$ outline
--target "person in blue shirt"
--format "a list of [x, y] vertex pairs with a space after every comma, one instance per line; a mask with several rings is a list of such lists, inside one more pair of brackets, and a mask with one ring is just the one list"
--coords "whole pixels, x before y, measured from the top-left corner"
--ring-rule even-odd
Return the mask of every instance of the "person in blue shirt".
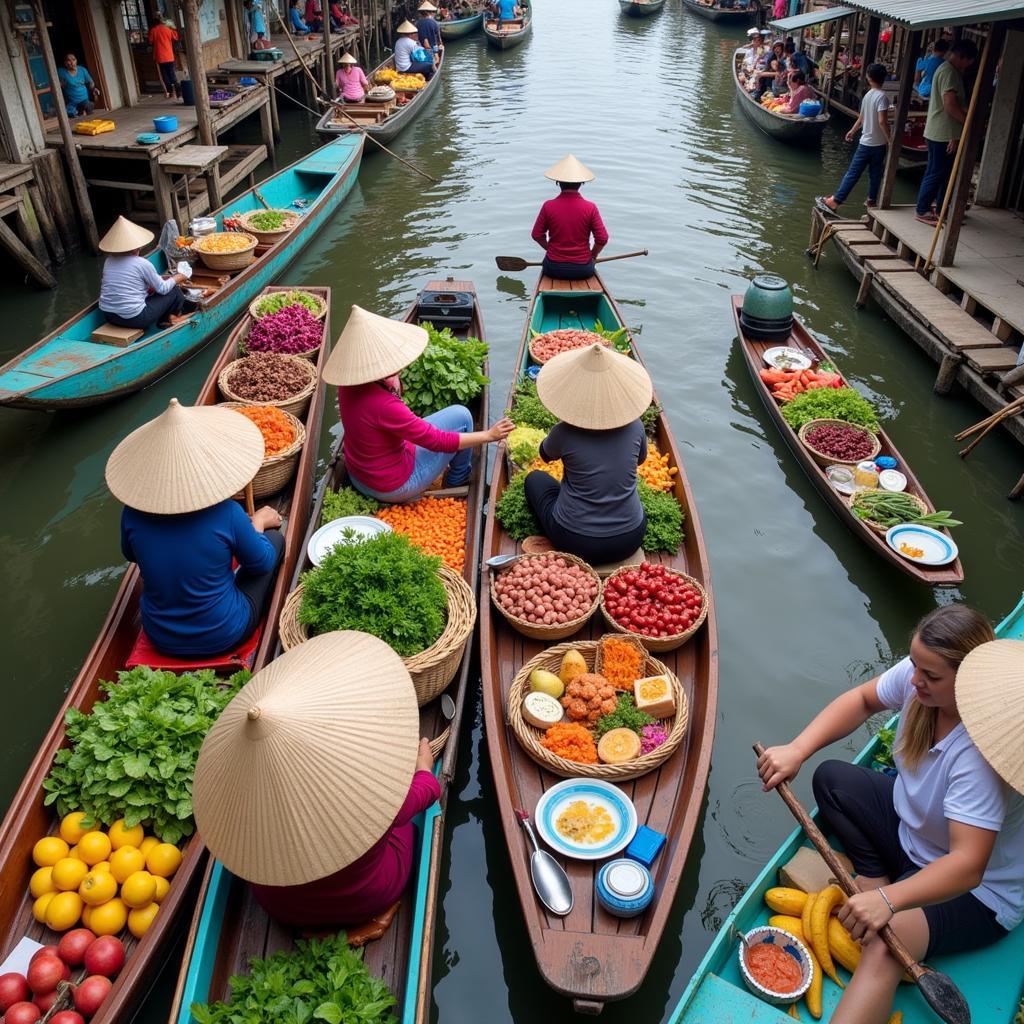
[[424, 0], [418, 7], [418, 12], [421, 16], [416, 24], [420, 46], [430, 51], [432, 55], [436, 55], [443, 48], [443, 44], [439, 26], [433, 15], [439, 9], [428, 0]]
[[128, 435], [114, 450], [106, 466], [106, 481], [113, 495], [125, 504], [121, 521], [121, 546], [124, 557], [138, 565], [142, 580], [140, 616], [147, 637], [161, 653], [180, 658], [208, 658], [231, 651], [251, 635], [261, 621], [284, 549], [280, 515], [267, 506], [248, 516], [233, 496], [250, 482], [264, 460], [264, 442], [258, 427], [234, 411], [215, 406], [183, 407], [173, 398], [165, 412]]
[[930, 97], [933, 77], [936, 71], [944, 62], [949, 49], [949, 41], [943, 38], [939, 38], [931, 46], [925, 57], [917, 59], [915, 75], [915, 88], [919, 96], [926, 99]]
[[87, 68], [78, 64], [75, 53], [68, 53], [65, 57], [64, 66], [58, 70], [58, 79], [63, 93], [66, 109], [69, 116], [73, 117], [94, 113], [94, 102], [99, 100], [100, 94]]
[[289, 13], [290, 29], [293, 34], [305, 35], [310, 33], [310, 29], [303, 19], [299, 9], [301, 0], [291, 0], [289, 7]]
[[515, 0], [496, 0], [495, 6], [498, 20], [503, 21], [514, 20], [518, 15], [517, 7]]

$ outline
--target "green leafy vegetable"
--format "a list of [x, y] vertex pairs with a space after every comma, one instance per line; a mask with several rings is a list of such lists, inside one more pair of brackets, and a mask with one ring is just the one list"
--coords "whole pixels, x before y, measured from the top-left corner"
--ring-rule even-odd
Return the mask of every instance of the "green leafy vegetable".
[[652, 488], [641, 480], [638, 485], [640, 499], [647, 516], [647, 527], [643, 542], [644, 551], [653, 551], [675, 553], [682, 543], [684, 512], [672, 492], [661, 492]]
[[906, 493], [877, 490], [864, 490], [856, 493], [851, 504], [852, 510], [857, 517], [887, 527], [911, 523], [927, 525], [937, 529], [962, 525], [961, 521], [951, 518], [951, 512], [944, 511], [922, 514], [919, 506]]
[[879, 742], [879, 747], [874, 754], [873, 760], [882, 767], [895, 767], [893, 753], [893, 749], [896, 733], [895, 728], [881, 728], [876, 735]]
[[651, 716], [637, 708], [633, 696], [627, 693], [621, 693], [618, 697], [618, 701], [616, 710], [599, 718], [595, 726], [596, 738], [599, 739], [614, 728], [627, 728], [639, 734], [644, 726], [653, 724], [657, 721]]
[[252, 959], [249, 964], [249, 974], [232, 976], [229, 1001], [206, 1005], [193, 1003], [190, 1013], [199, 1024], [361, 1024], [389, 1024], [396, 1019], [390, 1011], [397, 1001], [383, 980], [370, 974], [363, 960], [363, 950], [348, 948], [345, 933], [325, 938], [296, 941], [294, 951], [281, 951], [266, 959]]
[[372, 634], [387, 643], [402, 656], [407, 657], [425, 650], [439, 638], [445, 627], [447, 599], [444, 586], [437, 574], [442, 559], [426, 554], [401, 533], [383, 533], [358, 545], [334, 547], [317, 567], [302, 576], [303, 594], [297, 619], [315, 634], [341, 630], [356, 630]]
[[176, 843], [194, 831], [191, 792], [195, 762], [204, 737], [232, 696], [249, 679], [249, 672], [238, 672], [225, 682], [209, 670], [182, 674], [141, 667], [118, 673], [118, 681], [99, 684], [107, 699], [97, 702], [89, 715], [71, 708], [64, 717], [69, 746], [57, 751], [51, 771], [43, 784], [46, 805], [56, 804], [60, 816], [81, 809], [94, 821], [108, 825], [123, 816], [129, 827], [142, 823], [165, 842]]
[[536, 382], [527, 377], [522, 377], [517, 384], [512, 401], [512, 406], [509, 416], [518, 427], [532, 427], [547, 432], [560, 421], [546, 409], [537, 395]]
[[525, 493], [525, 481], [527, 473], [523, 472], [512, 477], [496, 505], [495, 513], [498, 521], [513, 540], [522, 541], [527, 537], [540, 534], [542, 529], [528, 505]]
[[403, 398], [412, 411], [420, 416], [429, 415], [453, 404], [465, 404], [474, 398], [490, 380], [481, 372], [488, 353], [488, 345], [476, 338], [458, 339], [448, 327], [438, 332], [430, 323], [424, 323], [429, 339], [425, 351], [401, 373]]
[[506, 442], [512, 461], [519, 466], [527, 466], [539, 457], [539, 447], [547, 435], [546, 431], [531, 427], [516, 427], [509, 435]]
[[318, 318], [323, 310], [323, 303], [319, 298], [308, 292], [300, 290], [285, 291], [269, 293], [259, 300], [254, 307], [255, 316], [258, 320], [278, 312], [285, 308], [296, 305], [301, 306]]
[[797, 430], [809, 421], [816, 419], [837, 419], [865, 427], [875, 432], [879, 427], [876, 412], [873, 405], [852, 388], [818, 388], [802, 393], [781, 406], [782, 416], [792, 428]]
[[248, 219], [249, 224], [258, 231], [276, 231], [282, 229], [292, 218], [279, 211], [267, 210], [262, 210], [251, 215]]
[[663, 411], [661, 406], [654, 402], [642, 413], [640, 418], [645, 431], [650, 436], [653, 432], [655, 424], [659, 416]]
[[327, 489], [324, 496], [320, 526], [342, 517], [359, 515], [372, 516], [381, 509], [381, 504], [374, 499], [362, 494], [354, 488], [349, 486], [344, 486], [336, 490]]
[[613, 349], [622, 354], [628, 355], [630, 352], [630, 346], [627, 328], [623, 327], [613, 331], [605, 328], [600, 320], [596, 319], [593, 326], [593, 332], [610, 342]]

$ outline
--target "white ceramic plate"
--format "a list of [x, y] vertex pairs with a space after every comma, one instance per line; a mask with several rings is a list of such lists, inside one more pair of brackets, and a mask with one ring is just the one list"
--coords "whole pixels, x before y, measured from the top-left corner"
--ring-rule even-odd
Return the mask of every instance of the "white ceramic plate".
[[[320, 527], [309, 540], [307, 548], [308, 557], [314, 565], [318, 565], [329, 552], [339, 544], [360, 543], [382, 533], [392, 532], [392, 527], [387, 523], [374, 517], [364, 516], [349, 516], [334, 520]], [[352, 538], [348, 539], [343, 535], [346, 530], [354, 531]]]
[[812, 364], [812, 360], [797, 349], [789, 346], [778, 346], [767, 349], [763, 354], [763, 359], [766, 364], [774, 368], [789, 371], [797, 371], [809, 368]]
[[[630, 799], [617, 787], [601, 780], [579, 779], [567, 779], [548, 789], [539, 800], [533, 816], [537, 830], [547, 845], [557, 852], [576, 859], [595, 860], [611, 857], [625, 848], [634, 836], [638, 822], [636, 811]], [[593, 808], [600, 807], [606, 810], [613, 823], [612, 834], [596, 843], [578, 841], [562, 836], [555, 825], [559, 816], [572, 802], [583, 800]]]
[[[951, 538], [933, 528], [923, 525], [905, 524], [892, 527], [886, 532], [886, 541], [890, 548], [911, 562], [923, 565], [939, 566], [951, 563], [958, 557], [958, 548]], [[901, 544], [920, 549], [924, 552], [920, 557], [911, 556], [900, 550]]]

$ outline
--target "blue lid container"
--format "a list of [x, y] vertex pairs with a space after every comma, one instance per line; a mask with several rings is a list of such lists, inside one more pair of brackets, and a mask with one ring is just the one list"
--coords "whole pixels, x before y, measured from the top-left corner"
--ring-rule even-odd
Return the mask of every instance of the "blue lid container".
[[891, 469], [896, 469], [898, 465], [898, 460], [891, 456], [879, 456], [874, 460], [876, 465], [880, 470]]
[[793, 296], [787, 281], [778, 275], [768, 274], [761, 274], [754, 277], [747, 289], [743, 299], [742, 312], [746, 317], [754, 319], [764, 326], [791, 320], [793, 309]]
[[799, 112], [800, 116], [809, 117], [818, 117], [822, 112], [823, 107], [820, 100], [803, 100], [799, 106]]
[[624, 852], [626, 858], [638, 861], [649, 869], [666, 841], [666, 836], [644, 825], [640, 825], [629, 844]]
[[613, 917], [628, 918], [638, 916], [651, 904], [654, 893], [653, 880], [648, 870], [636, 861], [624, 858], [619, 858], [604, 864], [598, 873], [595, 885], [598, 901]]
[[525, 373], [528, 379], [535, 381], [539, 374], [542, 367], [536, 364], [531, 364], [526, 369]]
[[259, 84], [256, 78], [249, 76], [242, 76], [239, 80], [239, 84], [245, 86], [253, 86]]
[[177, 117], [170, 115], [159, 116], [153, 119], [154, 131], [161, 133], [170, 133], [178, 130], [178, 121]]

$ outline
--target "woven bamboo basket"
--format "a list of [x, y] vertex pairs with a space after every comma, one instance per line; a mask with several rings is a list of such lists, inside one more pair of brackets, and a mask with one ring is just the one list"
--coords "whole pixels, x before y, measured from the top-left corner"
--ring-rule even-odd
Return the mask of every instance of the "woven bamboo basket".
[[[807, 422], [799, 429], [798, 436], [800, 441], [818, 464], [822, 466], [836, 465], [855, 466], [859, 462], [873, 459], [880, 453], [881, 445], [877, 436], [867, 428], [841, 420], [833, 419], [816, 419]], [[810, 445], [806, 436], [815, 429], [823, 426], [834, 426], [851, 427], [868, 435], [872, 443], [872, 448], [870, 452], [859, 459], [853, 460], [842, 460], [818, 451]]]
[[605, 593], [610, 582], [620, 573], [632, 570], [636, 567], [628, 566], [614, 572], [605, 579], [600, 601], [600, 608], [606, 622], [612, 629], [635, 639], [649, 651], [664, 652], [673, 650], [681, 646], [693, 636], [706, 620], [709, 602], [706, 590], [698, 580], [677, 570], [669, 569], [670, 574], [681, 578], [696, 588], [702, 597], [701, 613], [686, 631], [667, 637], [650, 637], [628, 629], [612, 617], [605, 606]]
[[[535, 342], [544, 335], [541, 335], [536, 338], [531, 339], [528, 347], [530, 356], [533, 361], [538, 364], [543, 365], [547, 360], [540, 358], [536, 353], [534, 347]], [[595, 336], [592, 342], [588, 341], [588, 345], [598, 343], [610, 348], [611, 342], [592, 331], [587, 331]], [[544, 333], [554, 333], [552, 331]], [[577, 346], [581, 348], [587, 346]]]
[[305, 369], [308, 374], [308, 383], [303, 389], [289, 398], [276, 401], [257, 401], [245, 398], [232, 391], [228, 382], [232, 374], [247, 357], [234, 360], [225, 367], [218, 376], [218, 389], [223, 398], [232, 403], [256, 406], [273, 406], [298, 418], [303, 417], [308, 409], [312, 396], [316, 389], [318, 381], [317, 375], [312, 363], [308, 359], [298, 356], [283, 356]]
[[[295, 433], [295, 437], [291, 445], [282, 451], [265, 458], [252, 483], [254, 501], [276, 493], [288, 484], [294, 475], [302, 449], [306, 439], [306, 431], [302, 422], [290, 413], [281, 410], [288, 419]], [[244, 402], [219, 402], [223, 408], [236, 408], [248, 406], [261, 407], [261, 403]]]
[[251, 234], [234, 232], [230, 234], [244, 234], [250, 242], [245, 249], [226, 253], [208, 252], [202, 247], [207, 240], [218, 237], [226, 232], [217, 232], [212, 234], [203, 236], [197, 240], [194, 246], [203, 264], [210, 269], [221, 271], [234, 271], [243, 269], [255, 261], [255, 249], [258, 243], [256, 238]]
[[[242, 332], [239, 337], [238, 342], [238, 350], [240, 357], [249, 354], [246, 345], [246, 340], [254, 325], [257, 321], [251, 317], [244, 324]], [[324, 323], [320, 344], [314, 348], [307, 351], [293, 354], [298, 358], [301, 358], [311, 363], [315, 363], [321, 348], [326, 341], [326, 323]]]
[[[326, 316], [328, 310], [326, 301], [319, 295], [307, 291], [301, 288], [289, 289], [289, 291], [300, 291], [307, 295], [318, 303], [318, 311], [312, 314], [322, 321]], [[262, 319], [257, 314], [255, 310], [258, 303], [269, 295], [278, 293], [266, 291], [259, 295], [249, 304], [248, 311], [249, 316], [254, 320]]]
[[[293, 230], [299, 219], [299, 215], [293, 211], [281, 209], [259, 210], [249, 211], [241, 215], [239, 219], [242, 225], [248, 233], [256, 237], [260, 244], [272, 245], [281, 240]], [[274, 230], [259, 230], [250, 221], [257, 214], [269, 212], [279, 213], [285, 217], [285, 223], [282, 228]]]
[[[424, 651], [402, 659], [412, 678], [419, 705], [423, 706], [440, 695], [448, 686], [455, 676], [476, 622], [476, 602], [472, 591], [461, 575], [442, 564], [437, 571], [446, 591], [447, 601], [447, 620], [444, 630], [436, 642]], [[285, 652], [309, 639], [308, 627], [299, 622], [298, 615], [304, 589], [301, 583], [286, 599], [279, 620], [280, 642]]]
[[[494, 605], [507, 621], [516, 631], [529, 638], [545, 641], [553, 641], [563, 639], [576, 633], [589, 621], [597, 607], [601, 597], [601, 580], [597, 573], [588, 563], [573, 555], [562, 552], [551, 552], [570, 564], [578, 566], [591, 576], [597, 588], [592, 603], [585, 614], [568, 622], [554, 625], [537, 624], [512, 615], [501, 606], [496, 590], [497, 580], [507, 569], [502, 572], [490, 574], [490, 595]], [[516, 562], [534, 559], [542, 556], [523, 554]]]
[[[929, 508], [927, 504], [918, 496], [912, 493], [907, 492], [903, 492], [904, 495], [915, 503], [919, 510], [922, 516], [928, 514]], [[870, 519], [863, 519], [862, 522], [873, 531], [885, 536], [890, 527], [885, 526]], [[847, 500], [852, 509], [853, 500], [856, 498], [858, 492], [854, 492]]]
[[676, 702], [676, 715], [660, 720], [668, 732], [668, 738], [662, 745], [632, 761], [617, 765], [601, 764], [585, 764], [565, 759], [548, 751], [540, 742], [543, 732], [526, 722], [522, 715], [523, 700], [529, 691], [529, 676], [534, 669], [544, 669], [557, 674], [563, 655], [570, 650], [576, 650], [582, 655], [590, 671], [599, 671], [602, 640], [559, 644], [544, 651], [523, 665], [512, 681], [508, 693], [507, 716], [511, 727], [524, 751], [537, 763], [554, 774], [564, 777], [601, 779], [612, 782], [620, 782], [640, 777], [667, 761], [681, 745], [686, 733], [688, 718], [688, 703], [680, 681], [665, 665], [646, 652], [642, 670], [645, 676], [666, 675], [671, 682]]

